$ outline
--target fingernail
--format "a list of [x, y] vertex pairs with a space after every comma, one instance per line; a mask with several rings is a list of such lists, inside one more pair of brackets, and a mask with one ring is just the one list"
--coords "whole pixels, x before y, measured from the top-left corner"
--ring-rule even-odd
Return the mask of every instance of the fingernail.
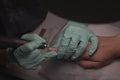
[[51, 47], [53, 48], [49, 48], [49, 50], [57, 52], [58, 50], [58, 48], [56, 47]]

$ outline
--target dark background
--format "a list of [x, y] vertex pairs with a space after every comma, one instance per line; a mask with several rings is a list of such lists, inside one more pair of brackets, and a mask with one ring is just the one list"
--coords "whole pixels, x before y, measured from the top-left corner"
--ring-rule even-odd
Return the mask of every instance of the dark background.
[[43, 3], [42, 5], [42, 0], [0, 0], [0, 35], [10, 36], [13, 37], [13, 36], [16, 37], [21, 37], [22, 34], [23, 36], [23, 34], [31, 32], [39, 26], [44, 20], [46, 16], [47, 12], [43, 6], [42, 7]]
[[120, 20], [120, 5], [118, 1], [116, 0], [103, 0], [105, 1], [101, 0], [44, 0], [46, 4], [47, 8], [47, 9], [56, 14], [65, 18], [77, 21], [89, 23], [107, 23]]

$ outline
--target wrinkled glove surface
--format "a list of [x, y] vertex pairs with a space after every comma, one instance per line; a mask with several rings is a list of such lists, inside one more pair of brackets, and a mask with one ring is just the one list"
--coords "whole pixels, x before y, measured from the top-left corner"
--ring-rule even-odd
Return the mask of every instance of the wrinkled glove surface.
[[98, 44], [98, 40], [96, 36], [92, 31], [87, 28], [87, 24], [80, 23], [71, 21], [69, 21], [64, 27], [61, 31], [59, 35], [58, 34], [58, 39], [57, 39], [55, 44], [54, 47], [58, 47], [59, 49], [57, 57], [59, 59], [64, 58], [66, 59], [71, 58], [72, 60], [76, 59], [80, 56], [82, 55], [86, 48], [89, 41], [91, 42], [91, 46], [89, 51], [89, 55], [93, 55], [93, 53], [94, 53], [96, 49]]
[[13, 51], [13, 50], [9, 48], [7, 51], [9, 55], [10, 53], [11, 55], [11, 51], [12, 52], [18, 63], [20, 65], [24, 68], [27, 69], [34, 69], [39, 65], [45, 60], [52, 57], [56, 56], [56, 53], [51, 51], [52, 52], [43, 53], [45, 54], [40, 54], [40, 50], [38, 49], [37, 48], [41, 45], [43, 45], [41, 44], [46, 42], [46, 41], [38, 35], [34, 33], [30, 33], [32, 34], [26, 34], [21, 37], [23, 39], [28, 40], [30, 41], [22, 45]]

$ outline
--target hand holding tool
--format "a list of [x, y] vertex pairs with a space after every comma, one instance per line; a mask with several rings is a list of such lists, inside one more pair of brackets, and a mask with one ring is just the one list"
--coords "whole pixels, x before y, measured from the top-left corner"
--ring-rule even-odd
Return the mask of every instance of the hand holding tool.
[[[10, 37], [0, 36], [0, 49], [12, 48], [16, 48], [28, 42], [30, 41], [28, 40], [21, 39], [17, 38], [14, 38]], [[37, 48], [41, 49], [45, 49], [47, 47], [46, 43], [42, 43], [42, 45]]]

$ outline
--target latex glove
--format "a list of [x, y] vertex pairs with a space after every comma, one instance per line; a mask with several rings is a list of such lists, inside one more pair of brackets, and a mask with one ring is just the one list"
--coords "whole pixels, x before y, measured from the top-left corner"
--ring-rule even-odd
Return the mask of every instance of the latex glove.
[[30, 40], [30, 42], [26, 43], [23, 45], [22, 45], [15, 50], [13, 51], [10, 49], [7, 50], [8, 54], [11, 54], [11, 50], [13, 52], [14, 56], [16, 59], [19, 65], [20, 65], [24, 68], [29, 69], [34, 69], [39, 65], [45, 60], [52, 57], [56, 56], [56, 53], [54, 52], [49, 52], [42, 55], [41, 53], [40, 55], [40, 50], [37, 49], [41, 44], [47, 42], [45, 40], [36, 34], [26, 34], [21, 37], [21, 38], [26, 40]]
[[55, 41], [57, 41], [54, 46], [54, 47], [58, 47], [59, 48], [57, 58], [58, 56], [58, 59], [64, 58], [66, 59], [71, 58], [73, 60], [77, 58], [82, 55], [82, 54], [85, 50], [89, 41], [91, 41], [91, 43], [92, 43], [90, 48], [89, 55], [92, 55], [95, 51], [97, 47], [98, 43], [98, 40], [94, 33], [87, 28], [87, 24], [79, 23], [71, 21], [69, 21], [64, 27], [61, 31], [58, 37], [58, 40]]

